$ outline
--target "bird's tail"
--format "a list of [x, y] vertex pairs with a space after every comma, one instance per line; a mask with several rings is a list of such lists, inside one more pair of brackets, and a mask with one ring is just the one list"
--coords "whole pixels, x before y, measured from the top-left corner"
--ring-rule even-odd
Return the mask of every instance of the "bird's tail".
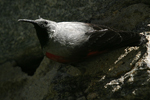
[[119, 33], [123, 39], [122, 43], [120, 44], [124, 45], [133, 46], [138, 46], [143, 44], [147, 44], [145, 43], [149, 41], [147, 40], [145, 35], [142, 33], [126, 32], [119, 32]]

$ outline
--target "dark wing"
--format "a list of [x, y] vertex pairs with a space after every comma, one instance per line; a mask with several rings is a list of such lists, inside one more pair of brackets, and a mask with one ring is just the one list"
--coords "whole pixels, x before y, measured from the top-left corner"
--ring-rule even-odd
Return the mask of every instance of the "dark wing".
[[88, 47], [90, 52], [91, 51], [99, 51], [112, 49], [116, 48], [131, 45], [129, 46], [134, 45], [135, 45], [135, 43], [139, 42], [141, 38], [141, 35], [133, 32], [132, 32], [116, 31], [107, 27], [103, 26], [102, 27], [94, 25], [93, 24], [93, 29], [94, 27], [95, 31], [86, 33], [86, 35], [90, 35], [89, 42], [88, 40], [86, 44]]

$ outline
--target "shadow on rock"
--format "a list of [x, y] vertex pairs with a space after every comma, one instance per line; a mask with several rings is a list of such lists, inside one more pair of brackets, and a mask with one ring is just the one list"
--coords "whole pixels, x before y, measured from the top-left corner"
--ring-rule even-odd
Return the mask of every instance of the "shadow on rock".
[[[80, 100], [87, 100], [85, 99], [91, 100], [95, 99], [102, 98], [106, 99], [106, 94], [111, 96], [113, 97], [115, 92], [119, 90], [122, 87], [123, 83], [122, 84], [118, 86], [117, 84], [119, 84], [124, 81], [127, 78], [123, 76], [128, 72], [129, 72], [135, 68], [137, 63], [139, 63], [141, 59], [145, 54], [147, 50], [148, 49], [144, 46], [140, 46], [142, 47], [132, 47], [122, 48], [93, 58], [87, 60], [81, 63], [79, 63], [73, 66], [71, 65], [65, 66], [67, 65], [61, 65], [61, 66], [58, 70], [56, 75], [51, 83], [52, 88], [51, 86], [50, 90], [54, 92], [49, 93], [45, 98], [52, 98], [50, 99], [58, 98], [58, 100], [61, 100], [69, 98], [83, 98]], [[124, 77], [124, 80], [122, 78], [122, 80], [118, 77]]]

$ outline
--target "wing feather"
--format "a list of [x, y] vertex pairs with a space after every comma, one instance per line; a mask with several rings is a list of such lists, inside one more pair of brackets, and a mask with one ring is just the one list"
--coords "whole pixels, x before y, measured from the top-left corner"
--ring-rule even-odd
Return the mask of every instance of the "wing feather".
[[133, 42], [135, 45], [135, 42], [139, 42], [140, 38], [141, 38], [140, 34], [135, 33], [133, 32], [117, 31], [108, 27], [104, 26], [100, 26], [92, 25], [90, 26], [93, 27], [95, 30], [94, 31], [85, 33], [86, 35], [90, 35], [89, 41], [86, 42], [86, 44], [91, 51], [92, 48], [92, 51], [98, 50], [111, 49], [120, 47], [129, 45], [131, 46]]

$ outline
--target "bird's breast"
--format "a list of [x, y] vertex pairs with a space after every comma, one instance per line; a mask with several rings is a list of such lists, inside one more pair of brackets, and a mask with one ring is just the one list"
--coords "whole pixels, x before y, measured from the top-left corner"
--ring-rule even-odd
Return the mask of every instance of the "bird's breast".
[[[47, 52], [53, 55], [59, 56], [63, 57], [67, 57], [71, 56], [75, 49], [73, 47], [69, 46], [66, 44], [58, 43], [60, 42], [51, 40], [47, 43], [48, 44], [44, 46], [43, 49], [43, 53], [46, 54]], [[55, 56], [51, 56], [53, 57]]]
[[57, 24], [57, 26], [55, 32], [49, 36], [49, 41], [45, 47], [43, 49], [44, 54], [49, 58], [59, 62], [67, 62], [68, 60], [80, 57], [80, 54], [82, 50], [83, 52], [85, 48], [82, 48], [85, 43], [89, 40], [90, 36], [85, 34], [85, 33], [89, 31], [93, 31], [93, 28], [89, 27], [82, 23], [59, 23], [61, 24]]
[[[48, 58], [58, 62], [63, 63], [73, 62], [74, 61], [74, 57], [75, 57], [73, 53], [75, 52], [75, 49], [73, 48], [64, 46], [56, 43], [57, 44], [55, 44], [50, 45], [49, 43], [49, 46], [44, 47], [43, 50], [44, 53]], [[77, 54], [76, 56], [78, 56]]]

